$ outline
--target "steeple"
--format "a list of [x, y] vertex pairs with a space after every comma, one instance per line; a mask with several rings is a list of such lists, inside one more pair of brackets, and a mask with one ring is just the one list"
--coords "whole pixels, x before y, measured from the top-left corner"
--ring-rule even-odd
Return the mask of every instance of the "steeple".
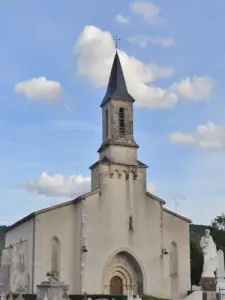
[[102, 144], [98, 151], [100, 155], [100, 159], [105, 157], [115, 162], [137, 164], [137, 150], [138, 146], [134, 140], [133, 133], [133, 104], [135, 100], [128, 92], [124, 76], [119, 57], [118, 52], [116, 51], [112, 67], [107, 90], [105, 95], [101, 104], [102, 112]]
[[[146, 174], [145, 170], [140, 170], [148, 167], [140, 162], [137, 157], [139, 147], [134, 139], [133, 120], [133, 110], [134, 98], [129, 94], [120, 61], [118, 52], [116, 51], [112, 67], [107, 90], [105, 95], [101, 104], [102, 112], [102, 144], [98, 150], [99, 156], [99, 160], [89, 168], [92, 170], [91, 189], [93, 190], [110, 185], [109, 190], [111, 194], [116, 187], [117, 190], [117, 181], [110, 182], [113, 175], [113, 170], [115, 167], [120, 179], [122, 173], [127, 175], [122, 177], [123, 178], [136, 180], [138, 176], [137, 171], [141, 174], [140, 178], [141, 188], [144, 188], [144, 194], [145, 192], [145, 184]], [[128, 185], [124, 186], [124, 190], [128, 191], [127, 189]], [[129, 182], [129, 187], [133, 183]], [[129, 177], [132, 172], [133, 176]]]
[[112, 99], [117, 100], [121, 100], [133, 103], [135, 101], [133, 97], [129, 94], [127, 88], [126, 83], [121, 65], [120, 59], [117, 50], [116, 52], [113, 63], [110, 76], [106, 93], [101, 104], [101, 108], [105, 105], [108, 100]]

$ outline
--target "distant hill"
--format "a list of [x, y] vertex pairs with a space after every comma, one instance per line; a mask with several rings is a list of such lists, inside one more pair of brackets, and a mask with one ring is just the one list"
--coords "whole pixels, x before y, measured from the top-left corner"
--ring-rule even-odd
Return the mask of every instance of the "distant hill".
[[0, 252], [3, 248], [4, 250], [5, 244], [5, 231], [7, 227], [8, 226], [0, 226]]
[[200, 225], [190, 224], [190, 238], [196, 239], [195, 240], [200, 242], [201, 236], [204, 235], [205, 229], [209, 228], [210, 229], [212, 228], [209, 226], [204, 225]]

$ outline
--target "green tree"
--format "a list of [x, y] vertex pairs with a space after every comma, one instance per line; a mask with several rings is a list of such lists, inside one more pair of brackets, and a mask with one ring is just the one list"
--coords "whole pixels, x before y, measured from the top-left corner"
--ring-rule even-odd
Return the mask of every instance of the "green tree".
[[190, 250], [191, 268], [191, 281], [192, 285], [199, 285], [202, 269], [203, 262], [203, 258], [199, 244], [199, 242], [197, 238], [195, 237], [191, 237], [190, 242]]
[[215, 229], [225, 231], [225, 215], [223, 212], [221, 215], [216, 217], [212, 222], [212, 227]]

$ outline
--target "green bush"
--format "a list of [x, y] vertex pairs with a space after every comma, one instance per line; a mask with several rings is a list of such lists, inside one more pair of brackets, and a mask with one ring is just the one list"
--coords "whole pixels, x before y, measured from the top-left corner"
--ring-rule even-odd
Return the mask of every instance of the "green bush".
[[144, 300], [170, 300], [165, 298], [160, 298], [154, 297], [150, 295], [142, 294], [143, 295], [139, 295], [141, 299], [142, 298]]

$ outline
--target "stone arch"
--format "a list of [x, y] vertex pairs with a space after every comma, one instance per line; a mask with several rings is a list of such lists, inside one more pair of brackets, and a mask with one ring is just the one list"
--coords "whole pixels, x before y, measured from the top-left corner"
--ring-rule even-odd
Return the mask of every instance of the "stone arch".
[[115, 168], [114, 173], [118, 175], [116, 176], [119, 178], [121, 178], [121, 174], [119, 170], [117, 168], [116, 170]]
[[131, 169], [130, 172], [132, 175], [134, 180], [138, 179], [137, 178], [137, 170], [135, 169]]
[[112, 280], [118, 278], [117, 282], [122, 281], [122, 294], [129, 295], [140, 294], [144, 292], [144, 278], [142, 270], [139, 263], [133, 255], [126, 251], [119, 251], [110, 256], [105, 265], [103, 272], [103, 281], [104, 293], [109, 294], [114, 294], [116, 293], [112, 286]]
[[51, 240], [50, 246], [51, 256], [51, 271], [56, 279], [60, 280], [60, 253], [61, 251], [60, 246], [60, 242], [57, 236], [53, 236]]
[[129, 179], [129, 172], [127, 170], [123, 170], [122, 172], [124, 175], [125, 179]]
[[178, 252], [178, 246], [176, 242], [174, 241], [172, 241], [170, 247], [170, 272], [171, 290], [171, 299], [177, 300], [180, 299], [179, 290], [179, 271]]

